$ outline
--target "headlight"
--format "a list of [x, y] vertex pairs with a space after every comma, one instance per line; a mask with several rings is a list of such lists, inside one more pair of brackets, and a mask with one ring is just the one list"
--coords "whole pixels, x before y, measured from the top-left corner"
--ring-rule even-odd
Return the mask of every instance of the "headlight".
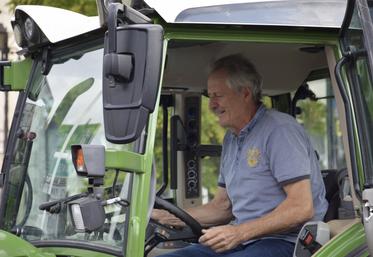
[[48, 41], [47, 39], [39, 27], [33, 19], [21, 10], [16, 10], [14, 19], [11, 21], [17, 45], [22, 48], [28, 48]]
[[38, 43], [39, 36], [38, 29], [34, 21], [29, 17], [25, 19], [24, 26], [25, 36], [26, 40], [27, 40], [33, 43]]
[[73, 223], [75, 227], [75, 230], [79, 232], [84, 232], [85, 230], [84, 222], [81, 211], [80, 206], [79, 204], [75, 203], [76, 204], [72, 204], [70, 208], [71, 208], [71, 216], [73, 220]]
[[23, 33], [21, 26], [18, 24], [16, 24], [13, 29], [14, 31], [15, 40], [18, 46], [23, 48], [24, 47], [26, 46], [26, 40]]
[[68, 204], [70, 213], [73, 223], [76, 232], [90, 232], [95, 231], [102, 227], [104, 223], [105, 219], [105, 213], [104, 208], [100, 200], [93, 197], [85, 197], [69, 202]]

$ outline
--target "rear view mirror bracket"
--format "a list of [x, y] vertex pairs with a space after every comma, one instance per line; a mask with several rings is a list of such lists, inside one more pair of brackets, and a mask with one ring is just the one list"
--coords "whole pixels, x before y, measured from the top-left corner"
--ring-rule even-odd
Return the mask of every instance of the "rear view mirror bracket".
[[109, 53], [116, 52], [116, 30], [118, 22], [122, 24], [150, 24], [151, 20], [147, 17], [139, 12], [126, 5], [119, 3], [111, 3], [109, 6], [108, 24], [109, 42]]
[[32, 67], [32, 62], [31, 58], [27, 58], [20, 61], [15, 61], [11, 62], [7, 61], [0, 61], [0, 91], [21, 91], [25, 89], [27, 84]]
[[11, 62], [9, 61], [0, 61], [0, 91], [10, 91], [11, 89], [11, 85], [9, 84], [5, 84], [5, 73], [4, 71], [6, 66], [11, 66]]
[[108, 26], [108, 41], [109, 53], [115, 53], [116, 51], [116, 44], [117, 40], [116, 35], [118, 20], [122, 23], [123, 23], [123, 15], [124, 5], [119, 3], [112, 3], [109, 5]]

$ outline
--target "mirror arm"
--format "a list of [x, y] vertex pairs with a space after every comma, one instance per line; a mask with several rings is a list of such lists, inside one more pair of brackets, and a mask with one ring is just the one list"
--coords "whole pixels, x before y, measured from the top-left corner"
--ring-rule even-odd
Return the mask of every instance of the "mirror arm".
[[153, 22], [148, 17], [136, 10], [130, 7], [125, 5], [124, 8], [124, 20], [129, 24], [150, 24]]
[[120, 3], [110, 3], [108, 10], [108, 22], [109, 44], [109, 53], [113, 53], [116, 52], [116, 31], [118, 22], [124, 24], [151, 24], [151, 19], [132, 8], [128, 6], [124, 5]]
[[108, 12], [108, 36], [109, 40], [108, 41], [109, 49], [109, 53], [115, 53], [116, 51], [116, 41], [117, 43], [116, 37], [116, 33], [118, 18], [123, 17], [124, 9], [124, 8], [123, 4], [117, 3], [112, 3], [109, 5]]

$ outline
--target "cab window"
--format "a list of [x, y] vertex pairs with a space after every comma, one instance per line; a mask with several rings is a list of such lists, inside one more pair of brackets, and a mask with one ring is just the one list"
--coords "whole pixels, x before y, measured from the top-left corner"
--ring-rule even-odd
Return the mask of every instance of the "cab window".
[[307, 83], [309, 90], [314, 93], [314, 97], [305, 99], [298, 102], [296, 118], [298, 122], [304, 126], [318, 155], [321, 169], [339, 169], [346, 167], [342, 142], [342, 133], [340, 127], [340, 123], [336, 106], [336, 102], [331, 85], [330, 78], [324, 78], [308, 81]]

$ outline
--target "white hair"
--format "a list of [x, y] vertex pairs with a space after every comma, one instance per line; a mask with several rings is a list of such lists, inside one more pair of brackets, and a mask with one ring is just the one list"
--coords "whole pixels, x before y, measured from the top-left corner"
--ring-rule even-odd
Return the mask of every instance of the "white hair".
[[239, 92], [244, 88], [249, 88], [253, 96], [253, 100], [257, 103], [261, 102], [262, 92], [262, 77], [257, 71], [254, 65], [247, 59], [243, 55], [239, 54], [234, 54], [221, 58], [214, 62], [210, 71], [210, 74], [218, 70], [223, 69], [228, 73], [228, 77], [226, 82], [229, 87]]

